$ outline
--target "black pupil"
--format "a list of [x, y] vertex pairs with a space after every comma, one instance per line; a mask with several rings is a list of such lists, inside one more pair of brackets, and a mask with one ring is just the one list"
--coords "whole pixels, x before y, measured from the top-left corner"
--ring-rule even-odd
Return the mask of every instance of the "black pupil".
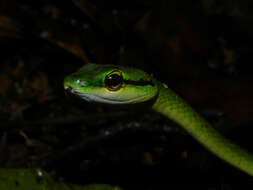
[[105, 78], [105, 85], [109, 87], [113, 87], [118, 85], [122, 83], [122, 77], [120, 75], [116, 74], [112, 74], [108, 76]]

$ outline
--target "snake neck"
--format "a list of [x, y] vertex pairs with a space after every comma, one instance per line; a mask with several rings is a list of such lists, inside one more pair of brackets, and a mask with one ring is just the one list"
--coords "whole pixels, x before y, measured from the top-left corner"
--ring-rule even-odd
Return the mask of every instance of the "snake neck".
[[186, 102], [170, 89], [161, 83], [159, 83], [159, 93], [157, 98], [155, 102], [152, 107], [156, 111], [164, 115], [175, 122], [181, 126], [191, 135], [204, 146], [220, 158], [224, 160], [232, 165], [253, 176], [253, 157], [247, 151], [242, 149], [238, 146], [223, 136], [217, 131], [204, 119], [195, 112]]
[[[196, 138], [201, 138], [197, 136], [201, 136], [207, 132], [203, 131], [208, 127], [209, 128], [210, 126], [198, 113], [191, 108], [188, 103], [187, 103], [179, 96], [165, 85], [161, 83], [159, 83], [159, 93], [155, 102], [152, 107], [154, 110], [162, 114], [177, 123], [181, 126], [189, 133], [195, 137], [196, 135]], [[210, 130], [207, 131], [210, 132]]]

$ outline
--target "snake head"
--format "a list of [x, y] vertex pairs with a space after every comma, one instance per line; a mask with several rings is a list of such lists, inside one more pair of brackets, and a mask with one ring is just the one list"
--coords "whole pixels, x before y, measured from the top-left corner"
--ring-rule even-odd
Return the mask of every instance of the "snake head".
[[76, 95], [81, 98], [87, 101], [94, 102], [110, 104], [133, 104], [148, 101], [156, 97], [158, 93], [158, 85], [156, 80], [148, 74], [141, 70], [128, 67], [125, 67], [110, 65], [87, 64], [76, 72], [64, 78], [64, 88], [71, 93]]

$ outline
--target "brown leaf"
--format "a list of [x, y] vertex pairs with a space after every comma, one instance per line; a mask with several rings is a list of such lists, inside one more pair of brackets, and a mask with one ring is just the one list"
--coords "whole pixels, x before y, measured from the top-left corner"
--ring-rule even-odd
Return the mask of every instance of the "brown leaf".
[[4, 15], [0, 16], [0, 36], [4, 37], [8, 36], [6, 37], [14, 37], [19, 38], [23, 36], [23, 30], [22, 32], [23, 27], [10, 17], [8, 16], [2, 16]]
[[0, 77], [0, 87], [1, 85], [0, 92], [0, 96], [5, 97], [7, 96], [9, 88], [10, 90], [12, 83], [12, 82], [10, 78], [7, 74], [1, 74]]
[[46, 75], [42, 73], [38, 73], [38, 75], [37, 75], [31, 79], [28, 79], [24, 80], [22, 87], [23, 91], [23, 93], [22, 95], [26, 97], [38, 97], [39, 101], [41, 102], [52, 99], [54, 98], [52, 90], [49, 84], [47, 75]]

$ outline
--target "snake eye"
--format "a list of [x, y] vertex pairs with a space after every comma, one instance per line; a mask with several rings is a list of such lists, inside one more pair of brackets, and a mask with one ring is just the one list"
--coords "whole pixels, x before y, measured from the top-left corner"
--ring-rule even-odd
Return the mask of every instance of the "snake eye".
[[117, 71], [114, 71], [112, 72], [106, 76], [104, 82], [107, 89], [111, 91], [115, 91], [119, 90], [123, 82], [123, 78], [121, 72]]

